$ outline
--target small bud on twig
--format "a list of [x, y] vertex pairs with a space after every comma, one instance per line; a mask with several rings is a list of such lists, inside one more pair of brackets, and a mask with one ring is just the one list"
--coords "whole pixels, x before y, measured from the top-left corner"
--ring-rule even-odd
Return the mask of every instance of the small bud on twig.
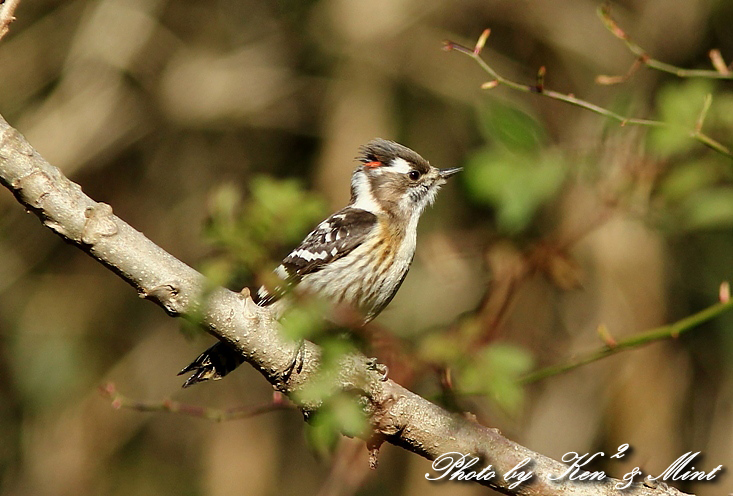
[[731, 72], [730, 68], [726, 65], [721, 53], [719, 49], [712, 49], [709, 53], [709, 57], [715, 69], [721, 74], [725, 75], [729, 75]]
[[478, 40], [474, 48], [473, 52], [475, 56], [479, 56], [486, 43], [488, 39], [491, 30], [487, 28], [483, 31]]
[[546, 68], [545, 66], [541, 66], [538, 71], [536, 78], [536, 91], [541, 94], [544, 90], [544, 80], [546, 73]]
[[609, 348], [613, 348], [617, 346], [617, 341], [613, 337], [605, 324], [600, 324], [597, 329], [597, 331], [601, 339]]
[[637, 57], [630, 67], [626, 74], [617, 76], [600, 75], [596, 77], [596, 84], [611, 85], [623, 83], [629, 80], [649, 59], [648, 55], [644, 54], [644, 55]]
[[719, 299], [721, 303], [729, 303], [731, 294], [730, 284], [727, 280], [721, 283], [719, 290]]
[[602, 20], [608, 29], [613, 35], [622, 40], [626, 40], [629, 36], [623, 30], [615, 21], [611, 16], [610, 4], [607, 2], [602, 5], [599, 10], [599, 14]]

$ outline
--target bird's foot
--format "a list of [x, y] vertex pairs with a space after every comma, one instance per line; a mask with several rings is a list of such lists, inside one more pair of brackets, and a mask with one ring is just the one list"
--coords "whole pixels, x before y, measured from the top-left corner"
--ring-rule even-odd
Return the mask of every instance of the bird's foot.
[[283, 382], [288, 382], [293, 372], [301, 373], [304, 363], [305, 358], [304, 353], [304, 342], [300, 341], [297, 348], [294, 353], [288, 366], [284, 370], [282, 376]]
[[386, 382], [389, 370], [387, 366], [383, 364], [378, 363], [378, 359], [373, 357], [368, 359], [367, 364], [367, 369], [376, 371], [382, 374], [381, 380]]

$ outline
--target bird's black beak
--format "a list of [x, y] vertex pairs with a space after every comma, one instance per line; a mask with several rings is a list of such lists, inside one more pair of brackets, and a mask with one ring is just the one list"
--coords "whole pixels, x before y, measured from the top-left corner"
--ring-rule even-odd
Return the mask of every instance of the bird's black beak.
[[463, 168], [461, 167], [455, 167], [457, 168], [440, 169], [439, 175], [440, 174], [441, 179], [446, 179], [450, 177], [463, 170]]

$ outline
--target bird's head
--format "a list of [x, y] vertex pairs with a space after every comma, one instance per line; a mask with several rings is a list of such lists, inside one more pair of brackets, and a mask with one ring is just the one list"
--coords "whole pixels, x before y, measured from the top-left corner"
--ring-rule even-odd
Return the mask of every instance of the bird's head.
[[439, 169], [430, 165], [428, 161], [412, 150], [395, 142], [378, 138], [361, 147], [361, 153], [358, 159], [362, 164], [354, 171], [351, 183], [351, 206], [376, 213], [385, 213], [395, 216], [406, 218], [420, 215], [427, 205], [432, 204], [440, 187], [445, 183], [447, 178], [459, 172], [462, 168]]

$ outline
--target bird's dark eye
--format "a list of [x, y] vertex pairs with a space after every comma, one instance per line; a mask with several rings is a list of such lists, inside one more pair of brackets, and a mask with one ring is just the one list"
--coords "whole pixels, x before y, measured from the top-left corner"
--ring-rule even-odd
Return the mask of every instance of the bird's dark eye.
[[416, 170], [412, 170], [408, 173], [408, 177], [412, 180], [414, 181], [420, 178], [421, 175], [420, 171]]

